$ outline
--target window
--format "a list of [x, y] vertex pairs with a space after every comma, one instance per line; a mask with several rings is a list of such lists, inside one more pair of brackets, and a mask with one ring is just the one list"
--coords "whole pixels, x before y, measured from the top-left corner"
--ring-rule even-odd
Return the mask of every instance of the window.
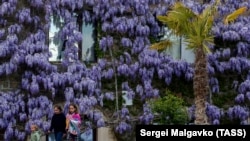
[[[77, 24], [79, 25], [79, 31], [81, 31], [83, 36], [82, 37], [82, 42], [76, 46], [80, 47], [79, 48], [79, 54], [78, 52], [79, 59], [81, 59], [83, 61], [95, 61], [94, 56], [94, 43], [95, 41], [93, 37], [94, 32], [94, 28], [93, 25], [89, 24], [87, 24], [80, 22], [83, 20], [77, 20]], [[63, 26], [63, 20], [59, 18], [51, 17], [51, 23], [49, 33], [49, 49], [52, 55], [49, 59], [49, 61], [57, 61], [55, 62], [61, 61], [63, 56], [63, 52], [65, 48], [65, 45], [66, 41], [61, 41], [60, 37], [59, 39], [57, 35], [57, 34]]]
[[169, 38], [173, 43], [172, 47], [167, 49], [166, 50], [165, 52], [170, 55], [175, 59], [180, 59], [185, 60], [190, 63], [193, 63], [194, 61], [195, 56], [194, 55], [193, 51], [191, 50], [186, 49], [186, 47], [187, 47], [185, 42], [184, 41], [183, 37], [179, 37], [174, 35], [171, 35], [169, 30], [166, 27], [165, 29], [165, 37], [164, 35], [163, 39]]
[[129, 106], [133, 105], [133, 100], [132, 99], [128, 97], [128, 91], [122, 91], [122, 97], [124, 101], [123, 106]]
[[91, 62], [95, 60], [94, 55], [94, 42], [95, 42], [93, 37], [94, 31], [93, 33], [94, 29], [93, 25], [90, 25], [82, 24], [82, 31], [83, 35], [82, 46], [82, 60], [85, 61], [89, 62], [89, 61]]
[[194, 63], [195, 59], [195, 55], [193, 51], [189, 49], [187, 49], [187, 45], [181, 37], [180, 41], [181, 39], [180, 43], [181, 41], [181, 48], [180, 46], [181, 50], [181, 54], [180, 52], [181, 56], [181, 59], [185, 60], [190, 63]]
[[49, 61], [60, 61], [62, 57], [63, 42], [57, 37], [57, 34], [62, 26], [63, 22], [63, 21], [59, 19], [60, 20], [54, 19], [56, 18], [51, 18], [51, 23], [49, 33], [49, 50], [52, 55], [49, 59]]

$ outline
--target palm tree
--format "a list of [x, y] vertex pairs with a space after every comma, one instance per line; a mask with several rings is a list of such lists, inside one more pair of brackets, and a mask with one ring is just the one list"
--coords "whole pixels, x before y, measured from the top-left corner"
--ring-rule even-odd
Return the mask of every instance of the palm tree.
[[[184, 37], [188, 49], [192, 49], [195, 54], [194, 71], [193, 85], [194, 95], [195, 99], [194, 100], [196, 108], [195, 113], [195, 124], [200, 125], [209, 124], [206, 113], [206, 103], [207, 97], [209, 93], [209, 80], [207, 66], [207, 53], [210, 53], [209, 44], [213, 44], [213, 40], [214, 38], [211, 31], [213, 25], [214, 19], [217, 13], [217, 8], [220, 0], [217, 0], [214, 4], [209, 6], [200, 14], [196, 14], [190, 9], [186, 7], [180, 2], [175, 3], [171, 8], [166, 15], [157, 17], [159, 21], [166, 25], [172, 32], [172, 34], [179, 36]], [[233, 21], [240, 14], [244, 12], [246, 9], [245, 7], [238, 10], [227, 16], [223, 23], [227, 24]], [[172, 45], [168, 39], [161, 42], [153, 44], [150, 49], [162, 50], [166, 47], [170, 47]]]

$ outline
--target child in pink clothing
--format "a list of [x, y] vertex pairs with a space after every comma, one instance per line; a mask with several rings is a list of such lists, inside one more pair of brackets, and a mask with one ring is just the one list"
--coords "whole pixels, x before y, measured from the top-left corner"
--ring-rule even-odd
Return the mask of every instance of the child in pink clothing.
[[77, 139], [80, 134], [80, 130], [81, 118], [77, 111], [77, 106], [73, 104], [70, 104], [69, 107], [69, 112], [66, 116], [66, 130], [68, 131], [69, 135], [69, 137], [70, 141], [77, 141]]
[[72, 117], [73, 120], [80, 121], [81, 119], [79, 114], [73, 114]]

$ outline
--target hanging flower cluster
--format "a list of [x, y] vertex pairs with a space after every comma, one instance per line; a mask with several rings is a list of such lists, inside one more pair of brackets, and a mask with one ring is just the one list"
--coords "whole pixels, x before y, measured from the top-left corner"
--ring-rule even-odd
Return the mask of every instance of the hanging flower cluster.
[[[221, 117], [222, 118], [223, 118], [225, 114], [223, 110], [224, 109], [221, 109], [218, 107], [214, 105], [207, 103], [206, 106], [206, 112], [209, 120], [211, 124], [216, 125], [220, 124]], [[192, 106], [188, 108], [189, 118], [192, 120], [194, 120], [195, 116], [195, 105], [192, 105]]]
[[131, 118], [130, 115], [128, 108], [124, 107], [118, 112], [120, 113], [117, 113], [120, 119], [120, 120], [117, 127], [115, 128], [116, 132], [120, 133], [121, 134], [126, 133], [124, 132], [130, 131], [132, 127], [131, 127], [130, 122]]
[[[219, 41], [212, 47], [213, 53], [209, 55], [209, 72], [212, 77], [215, 74], [234, 74], [235, 76], [239, 76], [245, 73], [243, 81], [235, 77], [232, 83], [232, 90], [235, 90], [238, 94], [235, 98], [235, 105], [225, 110], [225, 114], [232, 120], [240, 120], [241, 124], [246, 124], [249, 116], [249, 110], [246, 105], [248, 98], [248, 93], [249, 85], [248, 87], [249, 80], [248, 73], [250, 67], [250, 63], [249, 59], [250, 53], [249, 48], [250, 50], [249, 37], [249, 27], [248, 23], [250, 19], [249, 16], [240, 16], [232, 23], [228, 25], [224, 25], [222, 19], [217, 19], [213, 28], [213, 34], [215, 35], [215, 39]], [[224, 17], [226, 14], [230, 13], [239, 8], [245, 6], [249, 9], [250, 7], [250, 2], [244, 1], [240, 1], [240, 3], [231, 0], [226, 2], [218, 8], [219, 14]], [[215, 76], [210, 78], [211, 91], [214, 93], [218, 93], [220, 92], [218, 79]]]
[[[49, 120], [44, 121], [43, 117], [52, 118], [52, 101], [56, 95], [64, 95], [65, 99], [65, 112], [67, 112], [67, 106], [72, 102], [78, 104], [80, 113], [85, 114], [99, 127], [104, 126], [105, 122], [102, 113], [94, 108], [96, 105], [105, 106], [103, 100], [113, 100], [117, 99], [115, 89], [104, 89], [105, 82], [114, 83], [113, 79], [118, 78], [122, 79], [122, 84], [118, 86], [119, 91], [128, 91], [127, 96], [132, 99], [138, 96], [144, 104], [138, 116], [141, 123], [150, 124], [154, 117], [149, 107], [144, 101], [159, 96], [159, 89], [153, 85], [153, 80], [156, 78], [164, 81], [163, 87], [166, 87], [171, 84], [173, 76], [183, 78], [188, 81], [192, 81], [193, 75], [193, 69], [191, 65], [184, 61], [173, 60], [173, 58], [163, 53], [148, 49], [150, 45], [150, 37], [156, 37], [165, 30], [161, 27], [155, 17], [158, 15], [164, 15], [175, 0], [132, 0], [128, 1], [124, 0], [115, 0], [111, 1], [105, 0], [49, 0], [45, 1], [39, 0], [31, 0], [27, 1], [21, 0], [5, 0], [0, 5], [0, 27], [5, 27], [0, 29], [0, 76], [11, 75], [17, 73], [21, 75], [20, 86], [20, 92], [2, 92], [0, 96], [1, 101], [0, 118], [0, 127], [5, 129], [5, 139], [10, 140], [14, 137], [20, 140], [24, 140], [26, 133], [29, 133], [29, 125], [35, 122], [45, 131], [49, 126]], [[216, 21], [213, 31], [215, 36], [225, 42], [231, 42], [234, 44], [216, 45], [212, 47], [213, 53], [208, 56], [209, 60], [208, 66], [210, 78], [210, 85], [213, 93], [219, 93], [219, 81], [215, 74], [221, 74], [232, 72], [238, 75], [249, 70], [250, 64], [248, 59], [250, 51], [249, 48], [249, 16], [244, 16], [237, 19], [235, 23], [225, 26], [220, 20]], [[102, 35], [98, 45], [105, 54], [112, 54], [106, 58], [99, 58], [96, 64], [92, 64], [89, 68], [79, 59], [79, 48], [77, 44], [82, 41], [82, 33], [78, 31], [77, 16], [83, 14], [83, 22], [88, 24], [100, 21]], [[61, 18], [63, 22], [62, 27], [56, 36], [62, 41], [65, 41], [65, 47], [62, 64], [66, 69], [66, 71], [59, 70], [48, 61], [51, 54], [47, 43], [48, 39], [47, 35], [52, 16], [57, 16]], [[228, 115], [233, 118], [238, 118], [244, 123], [248, 114], [248, 109], [243, 105], [249, 96], [248, 84], [249, 75], [244, 82], [240, 82], [235, 88], [240, 94], [234, 99], [240, 104], [228, 109]], [[128, 108], [124, 107], [117, 111], [120, 115], [120, 120], [117, 125], [116, 132], [123, 133], [131, 129], [130, 122], [131, 119], [129, 113]], [[249, 2], [243, 0], [237, 1], [229, 0], [219, 7], [219, 12], [222, 16], [232, 11], [241, 6], [250, 6]], [[212, 123], [219, 124], [222, 113], [218, 108], [208, 104], [207, 112]], [[206, 7], [206, 4], [202, 5], [197, 2], [185, 1], [185, 4], [198, 14]], [[25, 122], [25, 130], [19, 131], [14, 128], [18, 120]], [[13, 114], [17, 116], [9, 116]]]
[[[20, 92], [21, 91], [15, 91], [13, 92], [1, 93], [0, 99], [2, 101], [0, 105], [0, 112], [2, 113], [0, 117], [0, 127], [2, 128], [6, 128], [6, 130], [4, 136], [5, 140], [10, 140], [15, 139], [20, 140], [24, 140], [26, 136], [30, 131], [30, 124], [35, 123], [44, 131], [46, 131], [49, 129], [49, 125], [47, 121], [42, 121], [41, 118], [43, 118], [47, 115], [51, 117], [52, 117], [52, 115], [47, 113], [52, 113], [53, 115], [52, 103], [48, 98], [44, 96], [40, 96], [36, 98], [30, 98], [27, 103], [25, 100], [25, 94]], [[22, 122], [26, 126], [22, 128], [18, 128]]]

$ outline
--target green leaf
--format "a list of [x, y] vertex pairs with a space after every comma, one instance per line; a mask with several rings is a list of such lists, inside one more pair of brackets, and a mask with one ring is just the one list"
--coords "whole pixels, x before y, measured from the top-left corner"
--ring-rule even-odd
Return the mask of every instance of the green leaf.
[[159, 51], [164, 50], [173, 46], [171, 45], [173, 44], [170, 40], [163, 40], [163, 41], [156, 43], [155, 43], [152, 45], [151, 45], [150, 49], [154, 49]]

